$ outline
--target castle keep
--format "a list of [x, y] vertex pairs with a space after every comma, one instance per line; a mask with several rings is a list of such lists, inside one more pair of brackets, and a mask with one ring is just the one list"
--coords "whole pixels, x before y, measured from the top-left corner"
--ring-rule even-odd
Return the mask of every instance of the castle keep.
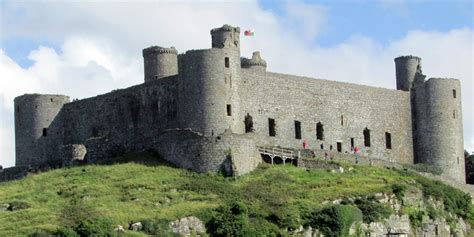
[[261, 160], [258, 147], [278, 147], [299, 150], [305, 140], [310, 150], [349, 154], [354, 146], [362, 147], [362, 159], [368, 158], [403, 164], [424, 163], [438, 166], [444, 171], [443, 175], [465, 184], [460, 83], [457, 79], [425, 78], [421, 71], [421, 59], [412, 55], [395, 58], [396, 80], [397, 90], [388, 89], [268, 72], [266, 62], [257, 51], [249, 59], [240, 56], [240, 28], [225, 26], [211, 30], [212, 49], [190, 50], [180, 55], [176, 49], [153, 46], [143, 50], [145, 76], [143, 84], [138, 85], [94, 97], [71, 102], [67, 96], [55, 95], [26, 94], [15, 98], [16, 166], [39, 166], [49, 164], [64, 164], [76, 159], [93, 162], [127, 152], [138, 152], [151, 149], [158, 151], [163, 158], [179, 166], [200, 172], [221, 171], [234, 175], [241, 175], [254, 169]]

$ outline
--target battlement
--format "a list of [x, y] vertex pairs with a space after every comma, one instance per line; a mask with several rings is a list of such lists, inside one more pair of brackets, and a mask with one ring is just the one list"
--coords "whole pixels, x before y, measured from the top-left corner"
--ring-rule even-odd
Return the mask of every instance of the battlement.
[[240, 28], [238, 27], [234, 27], [227, 24], [226, 24], [221, 27], [212, 29], [210, 32], [212, 34], [219, 32], [226, 31], [237, 31], [235, 32], [240, 33]]
[[147, 56], [151, 54], [178, 54], [178, 52], [174, 47], [166, 48], [158, 46], [153, 46], [143, 49], [143, 55], [144, 57]]
[[241, 65], [243, 68], [247, 68], [253, 66], [258, 66], [267, 67], [267, 64], [265, 60], [261, 58], [259, 50], [255, 52], [254, 51], [251, 59], [250, 59], [243, 57], [241, 59]]
[[395, 61], [406, 60], [413, 59], [418, 61], [419, 63], [421, 60], [421, 58], [417, 56], [409, 55], [405, 55], [407, 56], [400, 56], [395, 58], [394, 61], [397, 62]]

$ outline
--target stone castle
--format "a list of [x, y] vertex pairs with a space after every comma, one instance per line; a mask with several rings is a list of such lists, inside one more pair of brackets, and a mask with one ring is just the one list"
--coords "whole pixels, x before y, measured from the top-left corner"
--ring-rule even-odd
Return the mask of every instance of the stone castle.
[[179, 54], [175, 48], [150, 47], [143, 50], [145, 76], [144, 83], [91, 98], [70, 101], [68, 96], [60, 95], [26, 94], [15, 98], [16, 165], [33, 167], [51, 164], [67, 164], [76, 160], [94, 162], [128, 152], [139, 152], [152, 149], [156, 151], [165, 159], [178, 166], [199, 172], [220, 171], [233, 175], [241, 175], [254, 169], [262, 160], [258, 147], [300, 150], [305, 142], [309, 150], [332, 152], [336, 154], [350, 154], [354, 147], [361, 147], [363, 159], [367, 158], [402, 164], [426, 163], [441, 167], [445, 176], [465, 184], [460, 81], [455, 79], [432, 78], [426, 81], [421, 69], [421, 58], [413, 56], [403, 56], [395, 59], [396, 79], [397, 90], [388, 89], [268, 72], [266, 62], [258, 52], [254, 52], [251, 59], [240, 56], [240, 28], [227, 25], [211, 30], [212, 49], [192, 50]]

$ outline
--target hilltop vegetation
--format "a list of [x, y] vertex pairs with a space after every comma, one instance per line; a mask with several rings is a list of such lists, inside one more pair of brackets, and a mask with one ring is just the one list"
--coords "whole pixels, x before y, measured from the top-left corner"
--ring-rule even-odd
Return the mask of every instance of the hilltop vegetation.
[[[224, 177], [219, 174], [199, 174], [171, 166], [157, 161], [157, 157], [150, 153], [122, 157], [118, 160], [131, 162], [103, 165], [91, 165], [60, 169], [29, 176], [24, 179], [0, 184], [0, 204], [8, 204], [8, 210], [0, 210], [0, 236], [26, 236], [33, 233], [59, 233], [63, 236], [91, 235], [102, 236], [110, 234], [118, 224], [127, 228], [130, 223], [140, 221], [145, 225], [141, 232], [126, 231], [124, 236], [142, 236], [148, 235], [169, 236], [168, 223], [182, 217], [192, 215], [197, 217], [205, 223], [210, 235], [220, 236], [232, 233], [238, 236], [247, 236], [265, 234], [284, 235], [300, 226], [317, 225], [329, 236], [347, 235], [348, 226], [355, 221], [375, 221], [390, 215], [390, 209], [385, 205], [370, 201], [370, 197], [375, 193], [391, 193], [402, 196], [405, 189], [413, 186], [422, 189], [424, 194], [442, 198], [447, 212], [461, 216], [474, 224], [474, 210], [470, 203], [470, 198], [458, 190], [427, 179], [410, 172], [397, 170], [364, 166], [355, 166], [352, 170], [341, 173], [329, 172], [325, 170], [306, 170], [290, 166], [271, 166], [264, 164], [250, 174], [238, 178]], [[322, 205], [327, 200], [346, 199], [351, 196], [353, 201], [347, 201], [341, 205]], [[342, 164], [347, 169], [350, 165]]]

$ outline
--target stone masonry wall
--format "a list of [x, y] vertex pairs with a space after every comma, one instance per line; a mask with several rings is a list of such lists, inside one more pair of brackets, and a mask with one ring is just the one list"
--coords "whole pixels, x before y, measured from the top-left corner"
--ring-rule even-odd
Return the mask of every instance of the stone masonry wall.
[[27, 166], [16, 166], [14, 167], [7, 168], [3, 169], [0, 169], [0, 182], [8, 181], [22, 178], [28, 175], [28, 170], [29, 170]]
[[178, 127], [177, 110], [177, 82], [176, 77], [168, 77], [146, 83], [125, 89], [113, 91], [109, 93], [95, 97], [77, 101], [64, 105], [65, 116], [64, 137], [64, 144], [83, 144], [87, 143], [92, 144], [92, 140], [102, 139], [102, 141], [108, 140], [103, 144], [116, 144], [122, 146], [126, 151], [133, 152], [139, 150], [146, 146], [150, 139], [160, 132], [166, 129]]
[[[292, 148], [302, 148], [303, 140], [307, 140], [310, 149], [320, 149], [322, 144], [325, 150], [332, 146], [335, 152], [337, 148], [337, 142], [341, 142], [341, 153], [349, 152], [351, 148], [351, 138], [354, 138], [354, 145], [365, 149], [369, 156], [379, 157], [388, 161], [395, 161], [409, 164], [413, 163], [413, 151], [410, 96], [408, 92], [323, 80], [267, 72], [263, 75], [255, 74], [243, 70], [241, 96], [243, 114], [248, 114], [252, 117], [257, 146], [278, 146]], [[276, 137], [269, 136], [268, 118], [276, 119]], [[324, 140], [317, 140], [316, 135], [316, 125], [319, 121], [323, 124], [324, 132]], [[370, 147], [364, 148], [364, 140], [363, 131], [366, 127], [370, 130]], [[295, 139], [295, 120], [301, 122], [301, 139]], [[385, 132], [391, 133], [391, 149], [386, 149]], [[244, 117], [240, 117], [241, 122], [244, 123]]]
[[245, 135], [232, 134], [229, 129], [225, 133], [212, 137], [204, 137], [189, 130], [176, 130], [172, 131], [168, 131], [158, 137], [155, 142], [155, 149], [167, 160], [173, 163], [179, 167], [190, 169], [197, 172], [217, 172], [222, 171], [227, 175], [232, 175], [239, 176], [249, 172], [256, 168], [261, 161], [260, 155], [257, 150], [254, 141]]

